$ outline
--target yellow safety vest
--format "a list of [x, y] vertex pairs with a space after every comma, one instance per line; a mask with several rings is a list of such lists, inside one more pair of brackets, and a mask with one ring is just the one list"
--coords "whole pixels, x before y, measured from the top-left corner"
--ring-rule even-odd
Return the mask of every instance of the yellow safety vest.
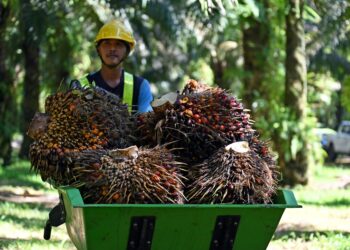
[[[134, 82], [133, 75], [129, 73], [124, 71], [124, 84], [123, 95], [122, 99], [123, 103], [127, 104], [129, 112], [133, 111], [132, 110], [133, 100]], [[97, 84], [93, 81], [94, 82], [90, 83], [87, 77], [88, 75], [85, 76], [79, 79], [80, 85], [83, 87], [95, 87], [96, 85]]]

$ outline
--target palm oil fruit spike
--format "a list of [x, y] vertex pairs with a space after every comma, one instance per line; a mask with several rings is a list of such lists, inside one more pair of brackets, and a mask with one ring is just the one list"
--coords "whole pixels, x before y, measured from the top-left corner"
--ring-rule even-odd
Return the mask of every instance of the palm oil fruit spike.
[[255, 152], [249, 149], [248, 142], [243, 141], [238, 143], [246, 144], [245, 149], [239, 149], [240, 145], [233, 147], [225, 147], [221, 148], [208, 159], [199, 164], [189, 169], [189, 174], [190, 184], [186, 194], [190, 203], [219, 203], [242, 204], [265, 204], [272, 203], [272, 198], [276, 192], [277, 186], [277, 176], [275, 166], [269, 166], [269, 163], [265, 161]]
[[[46, 126], [40, 126], [40, 133], [34, 132], [38, 126], [31, 126], [29, 130], [35, 136], [35, 140], [30, 149], [30, 158], [33, 168], [42, 175], [43, 180], [50, 179], [57, 184], [65, 184], [65, 175], [69, 173], [68, 167], [60, 162], [66, 153], [73, 151], [80, 151], [90, 149], [94, 150], [97, 149], [130, 146], [130, 136], [132, 129], [132, 125], [126, 105], [123, 105], [118, 97], [103, 90], [98, 88], [87, 88], [85, 89], [76, 89], [57, 93], [48, 97], [45, 102], [45, 116], [48, 117]], [[41, 131], [43, 127], [45, 127], [45, 131]]]
[[73, 172], [76, 177], [76, 181], [70, 185], [80, 187], [85, 202], [90, 203], [139, 203], [143, 204], [152, 203], [183, 203], [185, 199], [183, 193], [183, 181], [184, 177], [181, 173], [183, 164], [175, 161], [174, 156], [164, 147], [157, 147], [149, 149], [132, 146], [125, 149], [118, 149], [110, 150], [97, 154], [91, 154], [91, 151], [78, 152], [79, 157], [73, 157]]

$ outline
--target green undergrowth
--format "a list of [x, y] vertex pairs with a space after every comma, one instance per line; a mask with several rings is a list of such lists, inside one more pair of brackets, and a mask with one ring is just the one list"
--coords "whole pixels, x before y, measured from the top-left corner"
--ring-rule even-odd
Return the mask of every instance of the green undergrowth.
[[10, 166], [6, 168], [0, 168], [0, 190], [3, 189], [13, 190], [17, 188], [24, 190], [31, 191], [50, 192], [52, 193], [57, 192], [52, 186], [47, 183], [42, 181], [41, 177], [34, 172], [30, 167], [30, 162], [26, 161], [16, 161]]
[[298, 200], [299, 203], [306, 205], [312, 205], [332, 207], [350, 207], [350, 166], [334, 165], [325, 166], [320, 169], [316, 172], [314, 176], [310, 177], [310, 182], [308, 186], [299, 186], [293, 189], [293, 191]]
[[[46, 196], [53, 196], [58, 193], [52, 186], [42, 181], [40, 176], [34, 173], [30, 168], [30, 163], [27, 161], [17, 161], [7, 168], [0, 168], [0, 195], [5, 200], [0, 202], [0, 249], [5, 250], [59, 250], [63, 249], [68, 250], [75, 249], [68, 236], [64, 225], [52, 228], [51, 239], [47, 241], [43, 239], [44, 227], [46, 223], [50, 209], [54, 205], [45, 200]], [[25, 197], [42, 197], [42, 202], [26, 202]], [[16, 197], [11, 201], [6, 201], [6, 197]], [[24, 202], [17, 201], [23, 196]]]
[[324, 166], [316, 172], [314, 176], [310, 177], [310, 183], [306, 186], [297, 186], [292, 190], [299, 204], [306, 208], [311, 208], [315, 212], [314, 216], [323, 216], [323, 218], [319, 218], [320, 224], [325, 218], [329, 218], [329, 224], [332, 224], [332, 218], [342, 216], [344, 225], [345, 231], [333, 230], [325, 230], [321, 228], [306, 229], [300, 224], [300, 229], [294, 228], [288, 230], [276, 231], [269, 246], [268, 250], [283, 249], [327, 250], [331, 249], [344, 250], [350, 250], [350, 225], [346, 227], [350, 217], [350, 167], [346, 165], [331, 165]]
[[287, 231], [280, 234], [275, 234], [272, 241], [273, 245], [273, 249], [291, 249], [320, 250], [328, 250], [332, 249], [337, 250], [350, 250], [350, 233], [345, 232], [333, 231], [311, 231], [306, 232], [300, 231]]

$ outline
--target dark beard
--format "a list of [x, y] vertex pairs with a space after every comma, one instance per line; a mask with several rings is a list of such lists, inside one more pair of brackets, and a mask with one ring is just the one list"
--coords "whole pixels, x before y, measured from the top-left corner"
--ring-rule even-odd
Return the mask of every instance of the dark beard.
[[123, 58], [116, 64], [106, 64], [101, 56], [99, 55], [101, 61], [103, 65], [104, 65], [110, 69], [112, 69], [116, 68], [126, 59], [127, 55]]
[[122, 62], [121, 60], [119, 63], [115, 64], [108, 64], [104, 63], [103, 59], [102, 62], [106, 67], [110, 68], [108, 69], [113, 69], [118, 67]]

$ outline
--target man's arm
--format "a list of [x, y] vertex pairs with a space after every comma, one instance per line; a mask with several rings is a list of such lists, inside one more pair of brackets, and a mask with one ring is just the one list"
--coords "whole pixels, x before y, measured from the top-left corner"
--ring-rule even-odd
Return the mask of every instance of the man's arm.
[[143, 112], [153, 111], [152, 110], [151, 103], [153, 99], [149, 82], [148, 82], [145, 78], [141, 84], [138, 100], [138, 112], [142, 113]]

